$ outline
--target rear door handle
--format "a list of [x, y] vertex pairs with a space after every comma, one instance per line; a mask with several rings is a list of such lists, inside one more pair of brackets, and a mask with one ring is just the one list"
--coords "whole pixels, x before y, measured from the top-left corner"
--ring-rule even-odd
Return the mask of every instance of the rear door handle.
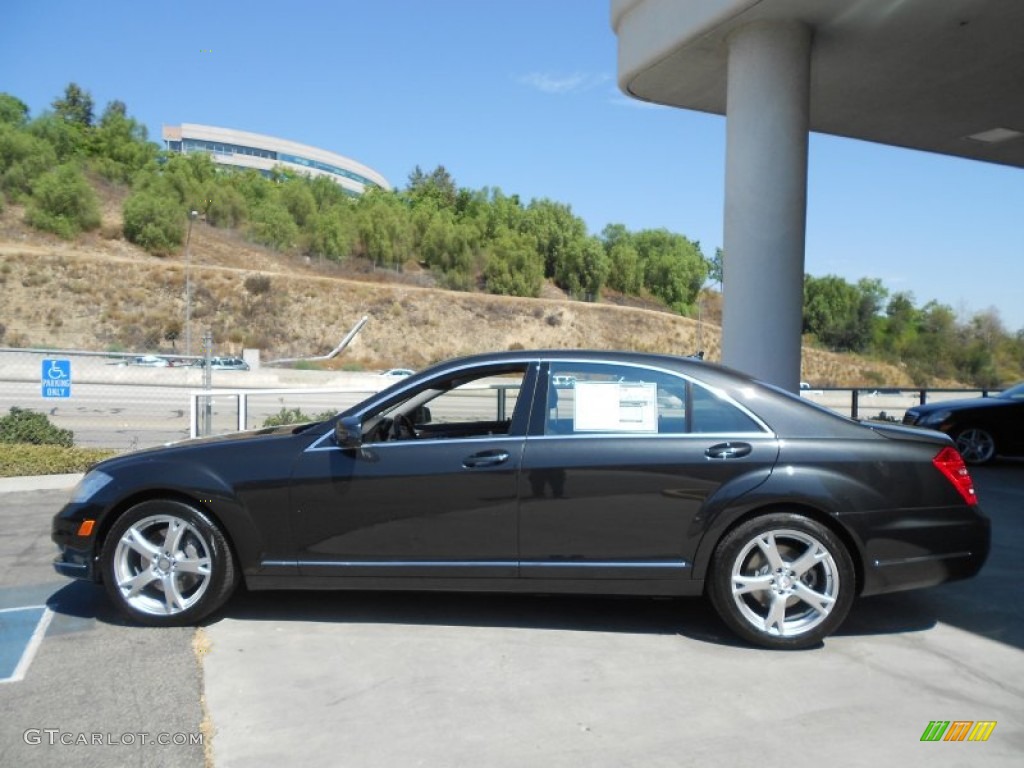
[[462, 462], [463, 467], [468, 469], [495, 466], [505, 463], [509, 458], [510, 454], [502, 450], [494, 450], [492, 451], [486, 451], [468, 456]]
[[708, 457], [714, 459], [729, 459], [740, 458], [751, 453], [753, 447], [749, 444], [744, 442], [728, 442], [716, 444], [706, 449], [705, 454]]

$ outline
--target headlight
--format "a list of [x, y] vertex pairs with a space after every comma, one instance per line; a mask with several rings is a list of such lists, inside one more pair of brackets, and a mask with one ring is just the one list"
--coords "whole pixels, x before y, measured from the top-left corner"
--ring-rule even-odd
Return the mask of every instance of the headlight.
[[112, 476], [98, 470], [92, 470], [85, 475], [78, 483], [72, 491], [70, 501], [70, 503], [82, 503], [87, 501], [113, 480]]
[[953, 413], [949, 410], [941, 410], [926, 414], [919, 420], [918, 425], [930, 427], [938, 426], [947, 420]]

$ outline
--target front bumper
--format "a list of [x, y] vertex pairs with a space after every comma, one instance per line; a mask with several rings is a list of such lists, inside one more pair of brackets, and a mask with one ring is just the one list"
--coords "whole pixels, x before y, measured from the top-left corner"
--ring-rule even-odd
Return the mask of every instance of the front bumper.
[[98, 581], [98, 569], [96, 565], [96, 528], [90, 536], [78, 536], [79, 527], [83, 519], [94, 516], [95, 508], [86, 505], [68, 504], [53, 519], [51, 531], [51, 539], [58, 546], [59, 553], [53, 562], [54, 569], [60, 574], [66, 577]]

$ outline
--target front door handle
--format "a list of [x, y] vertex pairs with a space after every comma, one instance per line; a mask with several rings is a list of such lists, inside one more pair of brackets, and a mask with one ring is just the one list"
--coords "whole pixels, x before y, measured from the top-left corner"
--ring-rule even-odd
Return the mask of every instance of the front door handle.
[[463, 467], [468, 469], [495, 466], [502, 464], [508, 460], [510, 455], [507, 451], [499, 450], [493, 450], [491, 451], [486, 451], [471, 455], [465, 458], [462, 463]]
[[751, 453], [753, 447], [749, 444], [744, 442], [727, 442], [713, 445], [704, 451], [706, 456], [713, 459], [729, 459], [740, 458]]

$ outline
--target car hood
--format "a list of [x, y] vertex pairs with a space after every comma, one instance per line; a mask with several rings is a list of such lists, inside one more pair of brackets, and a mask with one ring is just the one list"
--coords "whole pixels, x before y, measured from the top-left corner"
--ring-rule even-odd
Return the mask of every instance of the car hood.
[[156, 454], [163, 454], [181, 449], [189, 450], [205, 446], [214, 446], [245, 441], [251, 442], [264, 440], [276, 437], [299, 434], [314, 427], [321, 422], [306, 423], [277, 426], [213, 436], [190, 438], [158, 446], [142, 449], [110, 458], [95, 466], [99, 467], [112, 466], [126, 460], [133, 460], [138, 457]]
[[1003, 407], [1013, 401], [995, 396], [990, 397], [980, 397], [938, 401], [912, 407], [907, 409], [919, 414], [932, 413], [941, 410], [956, 410]]

